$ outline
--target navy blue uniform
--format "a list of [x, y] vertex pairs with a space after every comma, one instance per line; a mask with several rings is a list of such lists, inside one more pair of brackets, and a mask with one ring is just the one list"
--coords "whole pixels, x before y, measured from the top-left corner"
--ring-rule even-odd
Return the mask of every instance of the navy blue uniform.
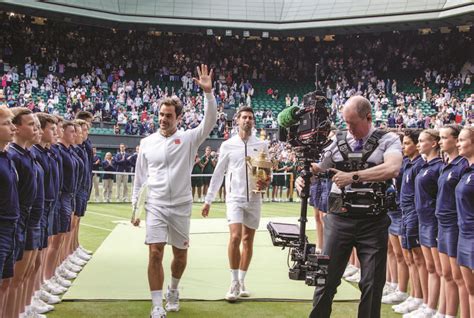
[[136, 152], [131, 155], [127, 157], [127, 158], [129, 169], [131, 172], [135, 172], [135, 168], [137, 160], [138, 154], [137, 152]]
[[319, 208], [320, 201], [321, 197], [321, 180], [318, 178], [316, 178], [314, 182], [311, 183], [310, 189], [309, 204], [315, 208]]
[[55, 186], [58, 190], [56, 193], [56, 197], [52, 211], [53, 211], [52, 215], [49, 221], [48, 233], [51, 232], [53, 236], [59, 233], [60, 223], [61, 198], [62, 194], [63, 178], [63, 164], [62, 157], [59, 143], [51, 146], [49, 154], [51, 159], [57, 164], [52, 166], [55, 177], [54, 178]]
[[122, 153], [118, 152], [113, 159], [114, 165], [116, 169], [117, 172], [128, 172], [129, 164], [128, 160], [127, 162], [127, 158], [128, 154], [126, 153]]
[[418, 217], [419, 227], [419, 240], [421, 245], [427, 247], [437, 247], [437, 239], [438, 229], [437, 220], [435, 215], [436, 203], [436, 199], [438, 191], [438, 180], [443, 164], [442, 159], [438, 157], [428, 162], [424, 161], [421, 169], [415, 179], [415, 204]]
[[90, 179], [88, 193], [86, 202], [89, 200], [92, 189], [92, 168], [94, 155], [93, 154], [93, 148], [92, 143], [89, 138], [83, 142], [82, 146], [86, 153], [88, 159], [89, 165], [88, 164], [89, 178]]
[[36, 160], [36, 156], [32, 152], [32, 154], [35, 159], [34, 163], [36, 170], [37, 189], [36, 194], [31, 210], [30, 216], [28, 220], [27, 227], [26, 237], [25, 250], [34, 250], [42, 248], [43, 244], [43, 236], [42, 223], [44, 211], [45, 192], [44, 183], [44, 178], [45, 174], [43, 169], [40, 163]]
[[387, 212], [392, 222], [391, 223], [389, 229], [389, 233], [393, 235], [400, 236], [402, 235], [402, 212], [400, 206], [400, 201], [401, 185], [403, 181], [404, 168], [406, 164], [409, 160], [407, 157], [403, 157], [403, 162], [398, 175], [394, 180], [396, 189], [396, 200], [397, 210]]
[[[116, 171], [116, 168], [113, 161], [109, 164], [110, 163], [106, 160], [105, 160], [103, 161], [102, 162], [102, 166], [104, 171], [112, 172]], [[109, 179], [113, 179], [114, 177], [114, 175], [112, 174], [104, 174], [103, 179], [105, 180]]]
[[458, 215], [459, 237], [458, 242], [457, 261], [459, 265], [467, 267], [474, 271], [474, 164], [472, 164], [466, 168], [455, 189], [456, 200], [456, 204]]
[[402, 247], [405, 249], [411, 249], [415, 247], [419, 247], [419, 241], [418, 218], [415, 205], [415, 178], [422, 166], [424, 162], [420, 155], [412, 160], [405, 161], [403, 179], [401, 186], [400, 197], [400, 207], [402, 211]]
[[79, 156], [78, 151], [80, 153], [79, 146], [75, 145], [71, 147], [74, 160], [76, 161], [76, 180], [74, 194], [74, 205], [73, 210], [75, 215], [79, 215], [78, 211], [83, 209], [82, 202], [82, 184], [84, 184], [86, 179], [85, 170], [85, 166], [87, 163]]
[[72, 213], [74, 208], [74, 197], [76, 189], [77, 171], [77, 162], [74, 155], [71, 147], [68, 148], [62, 144], [59, 144], [59, 148], [62, 159], [62, 184], [60, 202], [61, 205], [59, 213], [59, 226], [58, 233], [65, 233], [70, 231], [70, 226]]
[[450, 257], [457, 257], [457, 248], [459, 232], [457, 211], [456, 208], [456, 198], [453, 194], [461, 176], [465, 168], [468, 168], [468, 161], [464, 158], [459, 156], [452, 161], [446, 164], [443, 168], [440, 176], [438, 179], [438, 193], [436, 203], [436, 209], [435, 214], [438, 221], [438, 249], [440, 253], [444, 253]]
[[56, 176], [53, 168], [54, 162], [52, 162], [50, 153], [48, 149], [46, 149], [39, 145], [35, 145], [30, 149], [34, 155], [36, 160], [41, 166], [43, 170], [44, 174], [44, 210], [41, 222], [42, 239], [43, 243], [42, 247], [47, 247], [48, 237], [48, 228], [50, 227], [49, 222], [53, 219], [51, 215], [54, 204], [55, 199], [57, 198], [58, 186], [55, 180]]
[[0, 151], [0, 279], [13, 277], [14, 271], [15, 255], [15, 231], [17, 223], [20, 217], [20, 211], [18, 191], [18, 177], [15, 166], [8, 153], [4, 151]]
[[[100, 157], [96, 155], [93, 158], [92, 170], [95, 171], [99, 171], [102, 166], [102, 161]], [[98, 162], [98, 163], [95, 162], [99, 161]]]
[[33, 158], [30, 151], [19, 146], [15, 143], [11, 143], [8, 148], [8, 153], [9, 153], [18, 173], [18, 188], [20, 207], [20, 217], [17, 224], [15, 239], [15, 256], [17, 261], [22, 259], [26, 241], [26, 234], [28, 221], [33, 203], [36, 196], [37, 188], [37, 182], [36, 169]]
[[80, 217], [84, 216], [88, 199], [89, 197], [91, 185], [91, 169], [90, 160], [88, 156], [87, 151], [83, 145], [74, 147], [74, 150], [77, 156], [78, 161], [80, 168], [80, 172], [82, 176], [82, 181], [78, 185], [76, 197], [76, 206], [75, 215]]

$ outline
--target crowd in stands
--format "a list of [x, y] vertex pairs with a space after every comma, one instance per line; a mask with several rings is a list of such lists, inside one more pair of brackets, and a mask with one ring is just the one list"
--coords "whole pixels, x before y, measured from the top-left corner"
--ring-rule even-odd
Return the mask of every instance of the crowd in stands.
[[[270, 84], [283, 80], [297, 85], [313, 81], [315, 63], [318, 63], [318, 87], [324, 89], [329, 101], [333, 122], [342, 124], [341, 107], [350, 96], [360, 94], [372, 100], [376, 125], [391, 127], [438, 127], [449, 122], [468, 124], [473, 122], [472, 97], [465, 92], [472, 91], [469, 50], [463, 50], [471, 44], [472, 32], [422, 35], [411, 32], [337, 36], [333, 42], [312, 37], [269, 39], [256, 39], [118, 30], [75, 25], [48, 20], [44, 25], [36, 24], [27, 16], [3, 14], [2, 22], [0, 71], [5, 70], [1, 83], [3, 90], [3, 99], [9, 107], [25, 106], [36, 112], [63, 114], [66, 119], [71, 119], [78, 110], [87, 110], [93, 113], [95, 122], [114, 122], [114, 134], [148, 135], [156, 131], [158, 106], [163, 97], [177, 95], [186, 106], [179, 129], [195, 128], [202, 119], [202, 94], [192, 80], [194, 67], [206, 61], [214, 69], [215, 79], [214, 91], [221, 112], [213, 135], [220, 138], [228, 137], [230, 133], [224, 109], [252, 104], [253, 99], [268, 96], [282, 107], [299, 104], [302, 98], [293, 92], [281, 92]], [[277, 112], [273, 109], [256, 109], [256, 116], [263, 128], [277, 128]], [[404, 91], [398, 82], [398, 78], [411, 81], [402, 85], [412, 89]], [[257, 92], [255, 84], [269, 86]]]

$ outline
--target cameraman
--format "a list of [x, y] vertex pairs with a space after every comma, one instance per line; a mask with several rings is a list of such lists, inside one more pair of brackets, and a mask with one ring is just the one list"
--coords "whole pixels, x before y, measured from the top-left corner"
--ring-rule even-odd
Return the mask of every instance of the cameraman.
[[[384, 182], [397, 176], [402, 162], [401, 144], [397, 135], [376, 130], [372, 125], [371, 106], [369, 100], [361, 96], [353, 96], [344, 104], [343, 114], [347, 127], [347, 132], [343, 131], [338, 132], [332, 143], [326, 148], [320, 164], [312, 164], [313, 172], [318, 173], [328, 169], [335, 173], [332, 178], [333, 184], [328, 201], [328, 213], [325, 219], [324, 244], [324, 253], [330, 257], [326, 286], [316, 288], [313, 300], [313, 308], [309, 318], [330, 317], [332, 301], [350, 256], [353, 247], [356, 247], [361, 266], [361, 279], [359, 285], [361, 293], [358, 317], [371, 318], [380, 317], [381, 298], [385, 282], [389, 218], [386, 214], [386, 208], [381, 206], [375, 195], [371, 197], [364, 194], [362, 190], [379, 187]], [[300, 176], [295, 183], [299, 193], [304, 186], [304, 181]], [[365, 205], [370, 208], [360, 209]]]

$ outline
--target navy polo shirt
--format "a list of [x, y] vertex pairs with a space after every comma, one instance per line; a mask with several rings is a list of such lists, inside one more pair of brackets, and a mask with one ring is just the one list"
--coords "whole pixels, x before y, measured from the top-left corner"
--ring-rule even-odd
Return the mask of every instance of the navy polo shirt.
[[442, 169], [440, 177], [438, 179], [438, 190], [435, 214], [438, 220], [438, 224], [443, 227], [449, 227], [457, 224], [458, 219], [456, 207], [456, 198], [453, 194], [455, 193], [455, 189], [463, 172], [469, 165], [467, 160], [463, 156], [459, 156], [452, 161], [446, 164]]
[[54, 201], [56, 197], [57, 186], [54, 182], [54, 176], [52, 172], [50, 156], [47, 149], [44, 148], [40, 145], [34, 145], [31, 149], [32, 154], [33, 154], [36, 161], [40, 164], [42, 169], [44, 173], [44, 199], [48, 201]]
[[130, 167], [132, 168], [132, 171], [135, 171], [136, 164], [138, 156], [138, 154], [136, 151], [135, 153], [128, 157], [128, 160], [127, 158]]
[[[107, 160], [103, 160], [102, 164], [103, 166], [103, 170], [109, 172], [115, 172], [116, 170], [113, 160], [111, 164], [109, 164]], [[105, 180], [109, 179], [113, 179], [114, 177], [114, 175], [112, 174], [104, 174], [103, 179]]]
[[127, 159], [128, 155], [126, 152], [123, 154], [119, 152], [120, 153], [117, 153], [113, 159], [114, 164], [117, 172], [127, 172], [128, 170], [128, 163]]
[[59, 147], [60, 146], [56, 144], [51, 146], [50, 150], [49, 148], [48, 150], [49, 158], [53, 164], [51, 164], [53, 176], [55, 176], [53, 178], [55, 185], [55, 189], [57, 189], [56, 198], [59, 198], [60, 192], [62, 188], [63, 178], [63, 171], [62, 173], [63, 166], [62, 157], [60, 153]]
[[[82, 145], [85, 149], [89, 163], [89, 166], [92, 167], [93, 161], [93, 148], [92, 143], [89, 138], [88, 139], [84, 141]], [[89, 170], [90, 172], [90, 169]]]
[[460, 232], [463, 236], [470, 238], [474, 238], [474, 169], [474, 164], [472, 164], [466, 168], [459, 181], [456, 187], [455, 191], [457, 212], [458, 214], [458, 224]]
[[73, 194], [75, 191], [77, 175], [76, 173], [77, 167], [77, 163], [74, 157], [73, 151], [70, 147], [68, 148], [62, 144], [59, 144], [60, 155], [62, 159], [62, 165], [63, 179], [61, 192], [66, 193]]
[[44, 212], [45, 190], [44, 183], [44, 175], [45, 177], [44, 171], [40, 163], [36, 159], [34, 163], [35, 164], [36, 172], [37, 188], [36, 195], [33, 202], [30, 217], [27, 223], [31, 225], [36, 225], [39, 223], [42, 216]]
[[[95, 171], [99, 171], [102, 165], [102, 161], [100, 157], [96, 155], [93, 158], [92, 170]], [[95, 163], [98, 161], [99, 161], [99, 163]]]
[[437, 224], [437, 220], [435, 215], [436, 203], [436, 199], [438, 191], [438, 183], [437, 183], [441, 170], [443, 166], [443, 162], [441, 158], [437, 157], [428, 162], [424, 161], [422, 167], [415, 178], [415, 205], [418, 216], [419, 222], [423, 224]]
[[16, 169], [18, 173], [18, 189], [20, 206], [30, 209], [36, 196], [37, 186], [36, 168], [34, 162], [33, 158], [29, 150], [23, 148], [19, 146], [15, 143], [11, 143], [8, 148], [8, 152], [11, 156], [11, 158], [15, 165]]
[[11, 222], [13, 223], [17, 221], [20, 215], [18, 188], [18, 175], [14, 164], [10, 157], [10, 154], [5, 151], [0, 151], [0, 221], [5, 222]]
[[74, 160], [76, 161], [76, 176], [75, 190], [74, 192], [76, 195], [80, 188], [82, 189], [83, 183], [84, 183], [86, 178], [84, 166], [84, 162], [78, 154], [79, 149], [79, 146], [75, 145], [71, 147]]
[[[412, 160], [408, 160], [405, 164], [400, 194], [400, 207], [402, 211], [404, 223], [407, 228], [418, 229], [418, 218], [416, 213], [415, 200], [415, 178], [422, 166], [424, 162], [421, 156], [418, 156]], [[407, 232], [408, 236], [411, 234]]]
[[406, 165], [409, 160], [408, 157], [404, 156], [403, 159], [399, 174], [397, 176], [395, 179], [396, 191], [397, 189], [396, 196], [396, 203], [398, 207], [399, 210], [400, 208], [400, 200], [401, 186], [403, 181], [403, 177]]
[[82, 172], [83, 177], [82, 178], [82, 182], [79, 184], [79, 188], [83, 190], [84, 191], [88, 192], [90, 187], [91, 182], [90, 173], [91, 170], [90, 165], [90, 161], [88, 157], [88, 155], [85, 148], [82, 145], [80, 146], [73, 147], [77, 155], [80, 160], [80, 164], [82, 163], [81, 168], [82, 166]]

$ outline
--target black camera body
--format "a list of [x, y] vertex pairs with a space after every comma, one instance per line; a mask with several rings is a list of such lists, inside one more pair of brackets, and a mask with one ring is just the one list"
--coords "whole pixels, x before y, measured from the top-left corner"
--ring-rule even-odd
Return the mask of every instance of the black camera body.
[[295, 249], [291, 249], [291, 259], [295, 265], [289, 269], [289, 278], [293, 280], [304, 280], [306, 285], [311, 286], [325, 286], [328, 273], [329, 257], [325, 255], [317, 254], [315, 251], [315, 245], [307, 242], [303, 250]]
[[280, 141], [288, 142], [293, 148], [298, 158], [303, 159], [308, 158], [315, 159], [319, 157], [323, 149], [331, 142], [328, 138], [331, 128], [331, 123], [329, 119], [329, 112], [326, 106], [327, 99], [320, 91], [316, 91], [304, 95], [302, 106], [293, 116], [298, 119], [298, 123], [287, 128], [280, 126], [279, 135]]
[[300, 239], [300, 227], [295, 224], [269, 222], [267, 226], [274, 246], [288, 247], [290, 259], [294, 263], [289, 269], [289, 278], [293, 280], [303, 280], [309, 286], [325, 286], [328, 273], [329, 256], [327, 256], [316, 253], [316, 248], [314, 244], [308, 243], [306, 235], [303, 242]]

